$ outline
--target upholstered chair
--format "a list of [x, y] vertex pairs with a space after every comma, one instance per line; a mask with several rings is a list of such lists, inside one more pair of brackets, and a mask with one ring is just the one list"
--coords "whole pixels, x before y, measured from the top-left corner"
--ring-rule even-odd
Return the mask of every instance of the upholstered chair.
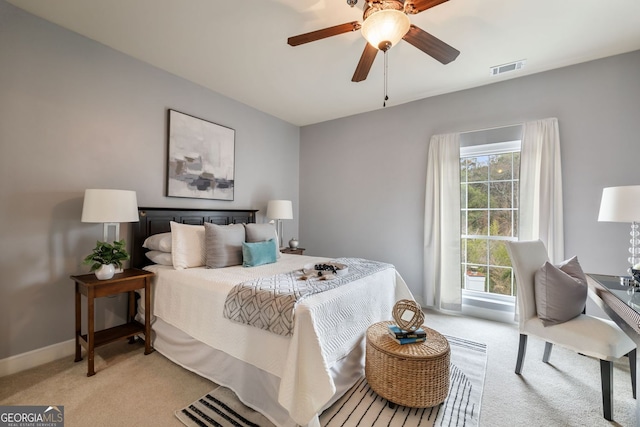
[[535, 294], [535, 273], [542, 268], [548, 260], [547, 251], [542, 241], [507, 242], [507, 249], [512, 262], [518, 291], [518, 319], [520, 338], [515, 373], [521, 375], [525, 355], [528, 336], [533, 336], [546, 341], [543, 357], [543, 362], [548, 364], [553, 344], [572, 350], [583, 355], [600, 359], [601, 381], [604, 418], [611, 421], [613, 409], [612, 397], [613, 383], [613, 361], [628, 354], [634, 398], [636, 390], [636, 347], [633, 341], [612, 321], [580, 313], [575, 317], [561, 323], [545, 326], [542, 320], [538, 317]]

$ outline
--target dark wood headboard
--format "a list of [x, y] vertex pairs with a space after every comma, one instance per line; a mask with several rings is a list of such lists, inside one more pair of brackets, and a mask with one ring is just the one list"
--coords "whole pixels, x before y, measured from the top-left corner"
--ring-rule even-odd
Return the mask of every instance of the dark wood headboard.
[[142, 245], [148, 236], [171, 231], [170, 222], [172, 221], [186, 224], [201, 225], [207, 222], [222, 225], [226, 225], [234, 223], [255, 223], [257, 210], [238, 210], [234, 209], [218, 210], [190, 209], [168, 208], [157, 208], [139, 208], [139, 223], [132, 223], [133, 233], [133, 240], [131, 258], [131, 267], [136, 268], [141, 268], [152, 263], [145, 256], [147, 249], [143, 248]]

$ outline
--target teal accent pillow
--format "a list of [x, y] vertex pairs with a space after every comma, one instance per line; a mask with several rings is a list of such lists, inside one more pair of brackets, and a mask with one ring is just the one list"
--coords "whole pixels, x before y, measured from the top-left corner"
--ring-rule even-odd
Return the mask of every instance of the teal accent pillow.
[[[265, 223], [261, 224], [251, 223], [244, 225], [246, 232], [246, 237], [245, 241], [250, 243], [266, 241], [274, 237], [277, 245], [279, 238], [274, 223]], [[279, 258], [281, 252], [277, 251], [276, 257]]]
[[243, 265], [245, 267], [250, 267], [262, 265], [264, 264], [275, 263], [277, 259], [277, 247], [275, 239], [271, 239], [266, 241], [250, 243], [244, 242], [242, 243]]

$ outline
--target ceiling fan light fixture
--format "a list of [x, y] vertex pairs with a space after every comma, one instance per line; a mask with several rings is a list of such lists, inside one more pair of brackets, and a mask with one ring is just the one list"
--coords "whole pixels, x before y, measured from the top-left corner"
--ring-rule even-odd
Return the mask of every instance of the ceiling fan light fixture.
[[377, 11], [366, 18], [363, 23], [361, 29], [362, 35], [372, 46], [384, 51], [397, 44], [409, 30], [410, 26], [410, 19], [403, 11], [391, 9]]

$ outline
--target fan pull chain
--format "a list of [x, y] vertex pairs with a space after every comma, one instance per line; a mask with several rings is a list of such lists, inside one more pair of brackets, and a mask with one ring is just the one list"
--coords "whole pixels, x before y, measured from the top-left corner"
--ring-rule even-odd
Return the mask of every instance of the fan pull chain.
[[386, 107], [386, 102], [389, 98], [388, 97], [388, 85], [387, 81], [388, 77], [388, 63], [387, 50], [385, 50], [384, 53], [384, 95], [383, 108]]

